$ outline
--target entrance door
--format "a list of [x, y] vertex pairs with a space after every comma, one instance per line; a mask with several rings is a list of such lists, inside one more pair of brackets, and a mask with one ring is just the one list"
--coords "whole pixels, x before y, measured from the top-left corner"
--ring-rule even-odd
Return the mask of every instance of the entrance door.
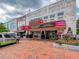
[[45, 33], [46, 36], [46, 39], [50, 39], [50, 31], [46, 31], [46, 35]]
[[46, 31], [46, 39], [57, 39], [57, 31], [55, 30], [53, 31]]
[[45, 34], [43, 30], [41, 34], [41, 39], [45, 39]]
[[57, 37], [57, 31], [50, 31], [50, 39], [55, 39], [56, 41]]

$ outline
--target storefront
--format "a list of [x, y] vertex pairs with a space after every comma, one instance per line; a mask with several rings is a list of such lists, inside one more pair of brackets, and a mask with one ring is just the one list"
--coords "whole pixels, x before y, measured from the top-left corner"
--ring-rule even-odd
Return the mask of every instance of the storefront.
[[39, 25], [33, 26], [29, 26], [32, 28], [30, 29], [29, 30], [30, 34], [32, 35], [31, 38], [42, 39], [56, 39], [60, 38], [63, 33], [64, 30], [66, 26], [65, 25], [65, 21], [64, 20], [60, 20], [58, 21], [54, 21], [46, 23], [44, 23]]

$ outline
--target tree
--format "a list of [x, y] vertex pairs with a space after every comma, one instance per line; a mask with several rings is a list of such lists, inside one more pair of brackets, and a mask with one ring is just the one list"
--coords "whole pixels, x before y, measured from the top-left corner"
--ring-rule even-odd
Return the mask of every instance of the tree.
[[0, 32], [8, 32], [8, 30], [3, 23], [0, 23]]
[[79, 19], [78, 18], [76, 22], [76, 26], [77, 28], [76, 33], [79, 34]]

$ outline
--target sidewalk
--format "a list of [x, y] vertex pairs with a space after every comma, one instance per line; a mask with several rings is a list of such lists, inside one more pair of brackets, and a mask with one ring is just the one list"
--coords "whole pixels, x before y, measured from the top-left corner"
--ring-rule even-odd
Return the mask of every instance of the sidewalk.
[[21, 40], [19, 44], [16, 44], [8, 46], [1, 48], [0, 49], [0, 59], [79, 59], [79, 52], [67, 50], [59, 48], [57, 48], [53, 47], [53, 43], [49, 41], [43, 41], [29, 40]]

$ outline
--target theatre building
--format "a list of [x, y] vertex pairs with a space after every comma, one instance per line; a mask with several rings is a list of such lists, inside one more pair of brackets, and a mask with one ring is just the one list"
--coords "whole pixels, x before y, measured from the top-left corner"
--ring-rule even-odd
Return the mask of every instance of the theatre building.
[[[30, 27], [28, 31], [27, 29], [27, 38], [29, 34], [31, 38], [37, 38], [41, 39], [39, 38], [46, 39], [55, 39], [59, 38], [63, 35], [68, 33], [68, 32], [74, 35], [76, 34], [76, 0], [61, 0], [57, 2], [44, 7], [32, 12], [27, 15], [29, 15], [28, 18], [25, 19], [29, 20], [29, 25]], [[69, 30], [70, 28], [70, 32]]]
[[76, 35], [76, 0], [58, 0], [58, 1], [49, 5], [43, 7], [37, 10], [30, 12], [27, 14], [21, 17], [16, 18], [16, 19], [9, 22], [8, 21], [9, 25], [8, 23], [10, 31], [22, 32], [26, 32], [26, 36], [31, 38], [46, 39], [54, 39], [61, 38], [62, 36], [62, 35], [70, 33], [70, 34], [75, 35]]

